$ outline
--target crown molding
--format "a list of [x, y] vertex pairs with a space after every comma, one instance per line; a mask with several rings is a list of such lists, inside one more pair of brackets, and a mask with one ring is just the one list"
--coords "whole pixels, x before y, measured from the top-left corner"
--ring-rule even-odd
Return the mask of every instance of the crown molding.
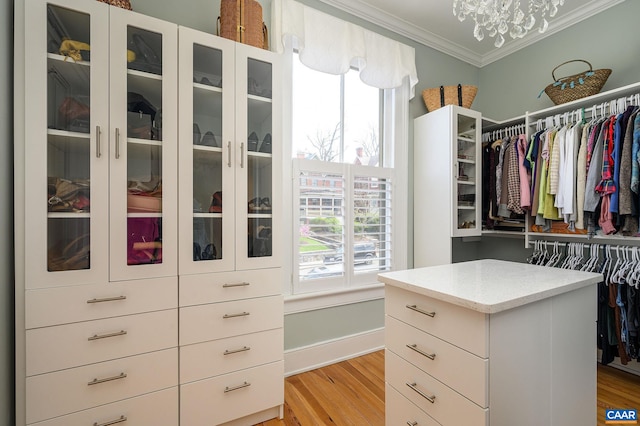
[[484, 55], [477, 54], [470, 49], [449, 41], [438, 35], [372, 6], [361, 0], [318, 0], [321, 2], [358, 17], [412, 40], [480, 68], [505, 57], [517, 51], [578, 23], [626, 0], [593, 0], [557, 19], [551, 21], [548, 29], [544, 34], [534, 31], [522, 39], [507, 41], [502, 48], [497, 48]]

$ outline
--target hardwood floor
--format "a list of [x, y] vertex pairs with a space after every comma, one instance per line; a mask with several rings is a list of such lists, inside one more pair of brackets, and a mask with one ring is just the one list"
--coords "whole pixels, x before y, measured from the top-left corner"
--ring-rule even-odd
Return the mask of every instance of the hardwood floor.
[[[384, 351], [378, 351], [373, 353], [300, 374], [288, 377], [285, 382], [285, 404], [283, 420], [276, 419], [259, 424], [258, 426], [283, 426], [350, 425], [356, 426], [371, 425], [384, 425]], [[605, 426], [604, 411], [609, 408], [631, 408], [640, 409], [640, 377], [611, 367], [598, 365], [598, 375], [597, 426]]]

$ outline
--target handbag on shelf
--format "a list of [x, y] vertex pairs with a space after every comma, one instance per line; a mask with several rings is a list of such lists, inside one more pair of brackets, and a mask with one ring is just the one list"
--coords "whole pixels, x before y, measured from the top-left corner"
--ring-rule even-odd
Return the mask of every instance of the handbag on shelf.
[[220, 15], [217, 20], [217, 35], [231, 40], [269, 50], [268, 29], [263, 21], [262, 8], [261, 4], [255, 0], [221, 0], [220, 9]]
[[[569, 102], [599, 93], [612, 71], [611, 69], [599, 69], [594, 71], [591, 64], [587, 61], [579, 59], [565, 62], [555, 67], [552, 71], [552, 78], [555, 80], [543, 90], [556, 105]], [[558, 79], [555, 76], [555, 71], [562, 66], [573, 62], [583, 62], [590, 67], [587, 71]]]
[[459, 84], [456, 86], [441, 86], [438, 88], [431, 88], [425, 89], [422, 93], [425, 104], [429, 112], [433, 111], [446, 105], [457, 105], [466, 108], [470, 108], [473, 101], [477, 93], [478, 88], [476, 86]]

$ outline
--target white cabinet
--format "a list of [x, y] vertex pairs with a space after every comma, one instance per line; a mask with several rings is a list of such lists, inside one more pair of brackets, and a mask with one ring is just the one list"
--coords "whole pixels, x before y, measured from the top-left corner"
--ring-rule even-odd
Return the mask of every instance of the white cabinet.
[[460, 107], [449, 105], [414, 119], [414, 266], [429, 266], [451, 262], [451, 237], [481, 236], [481, 179], [481, 113]]
[[280, 247], [275, 243], [281, 230], [277, 219], [281, 214], [282, 203], [280, 193], [282, 144], [281, 135], [281, 68], [279, 55], [190, 29], [181, 27], [180, 32], [180, 175], [180, 274], [190, 274], [279, 267]]
[[[33, 0], [23, 4], [24, 18], [15, 37], [24, 39], [25, 52], [17, 57], [25, 66], [25, 85], [17, 91], [25, 127], [17, 132], [18, 156], [24, 160], [16, 163], [16, 190], [25, 193], [24, 202], [17, 201], [16, 254], [17, 424], [54, 421], [53, 417], [89, 419], [89, 423], [101, 424], [107, 419], [121, 419], [123, 406], [139, 407], [138, 402], [115, 403], [178, 386], [177, 215], [177, 25], [93, 1], [67, 0]], [[177, 401], [165, 412], [176, 417]]]
[[483, 260], [386, 273], [378, 275], [385, 284], [385, 339], [386, 425], [419, 424], [451, 426], [466, 425], [517, 425], [581, 426], [594, 423], [596, 418], [596, 353], [594, 345], [597, 287], [602, 275], [494, 260]]
[[281, 207], [280, 186], [282, 161], [280, 59], [278, 55], [180, 26], [179, 33], [179, 88], [180, 142], [179, 153], [180, 279], [179, 298], [180, 388], [181, 424], [189, 426], [215, 424], [236, 420], [248, 425], [250, 416], [253, 423], [278, 416], [284, 400], [283, 354], [283, 308], [279, 242]]

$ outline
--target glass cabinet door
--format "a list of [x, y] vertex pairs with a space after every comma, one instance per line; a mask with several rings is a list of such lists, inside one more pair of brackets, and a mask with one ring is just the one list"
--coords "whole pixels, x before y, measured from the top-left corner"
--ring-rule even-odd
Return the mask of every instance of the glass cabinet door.
[[481, 182], [481, 166], [477, 162], [482, 160], [479, 156], [479, 129], [477, 117], [469, 116], [458, 112], [454, 117], [454, 172], [455, 176], [454, 189], [454, 224], [453, 236], [479, 235], [481, 230], [481, 224], [478, 217], [480, 212], [481, 196], [478, 189]]
[[27, 44], [44, 53], [34, 52], [27, 56], [26, 73], [26, 119], [25, 128], [27, 160], [26, 202], [27, 206], [26, 247], [27, 274], [34, 277], [25, 282], [38, 287], [69, 283], [70, 273], [77, 282], [94, 282], [106, 278], [107, 234], [101, 229], [108, 217], [105, 213], [107, 206], [108, 147], [102, 142], [106, 136], [108, 112], [99, 100], [105, 97], [108, 89], [107, 60], [107, 26], [103, 22], [109, 8], [88, 6], [85, 2], [39, 2], [28, 2], [26, 13], [34, 22], [47, 23], [34, 28], [34, 40], [27, 40]]
[[111, 279], [116, 280], [173, 275], [177, 273], [177, 182], [177, 136], [176, 131], [177, 103], [177, 26], [116, 8], [112, 8], [111, 73], [111, 105], [113, 154], [111, 158]]
[[180, 218], [180, 273], [196, 273], [234, 270], [235, 209], [233, 139], [234, 129], [234, 42], [187, 28], [180, 27], [180, 86], [180, 121], [183, 126], [180, 130]]
[[237, 83], [239, 103], [237, 107], [238, 123], [237, 138], [240, 145], [240, 164], [238, 170], [237, 186], [244, 195], [238, 205], [239, 212], [243, 212], [241, 221], [238, 225], [238, 237], [242, 240], [238, 242], [237, 263], [241, 265], [274, 265], [274, 242], [278, 240], [277, 231], [276, 214], [282, 202], [279, 195], [281, 139], [279, 108], [280, 89], [278, 84], [280, 72], [278, 63], [270, 53], [240, 45], [237, 47], [236, 60], [239, 80]]

